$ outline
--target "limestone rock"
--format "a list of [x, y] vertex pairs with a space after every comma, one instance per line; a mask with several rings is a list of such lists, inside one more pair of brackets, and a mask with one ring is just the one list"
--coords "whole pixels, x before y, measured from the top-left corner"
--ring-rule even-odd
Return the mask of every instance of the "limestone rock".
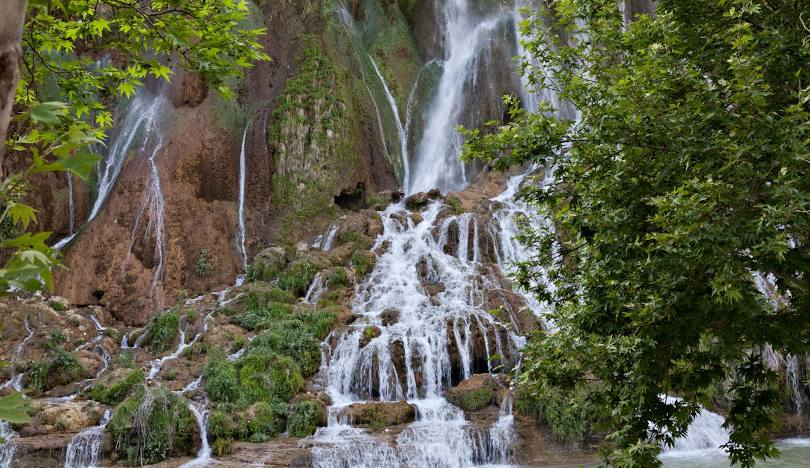
[[416, 407], [404, 401], [398, 402], [378, 402], [356, 403], [350, 405], [343, 410], [343, 414], [349, 418], [353, 425], [370, 427], [376, 430], [386, 427], [413, 422], [416, 416]]
[[466, 411], [477, 411], [486, 407], [495, 402], [496, 394], [496, 383], [494, 378], [489, 374], [477, 374], [463, 381], [456, 386], [448, 390], [447, 395], [448, 401]]

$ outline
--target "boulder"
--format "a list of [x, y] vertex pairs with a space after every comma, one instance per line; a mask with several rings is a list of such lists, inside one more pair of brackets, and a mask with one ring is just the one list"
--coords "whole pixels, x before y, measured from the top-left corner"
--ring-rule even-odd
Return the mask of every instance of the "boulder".
[[433, 189], [427, 192], [421, 192], [414, 194], [410, 196], [405, 199], [405, 207], [409, 210], [421, 209], [426, 206], [430, 201], [441, 198], [442, 196], [441, 192], [437, 189]]
[[369, 427], [376, 430], [386, 427], [409, 423], [414, 421], [416, 416], [416, 407], [404, 401], [397, 402], [377, 402], [355, 403], [350, 405], [343, 409], [342, 414], [349, 419], [353, 425], [360, 426]]
[[21, 435], [25, 436], [76, 431], [82, 428], [97, 425], [104, 411], [102, 405], [93, 401], [66, 401], [55, 405], [39, 406], [35, 404], [33, 410], [34, 416], [31, 422], [22, 427]]
[[456, 386], [449, 389], [446, 396], [448, 401], [466, 411], [478, 411], [496, 402], [496, 391], [497, 385], [494, 378], [491, 374], [477, 374], [463, 381]]
[[393, 325], [399, 321], [400, 315], [401, 312], [397, 309], [393, 308], [387, 308], [381, 312], [379, 317], [383, 326], [389, 326]]

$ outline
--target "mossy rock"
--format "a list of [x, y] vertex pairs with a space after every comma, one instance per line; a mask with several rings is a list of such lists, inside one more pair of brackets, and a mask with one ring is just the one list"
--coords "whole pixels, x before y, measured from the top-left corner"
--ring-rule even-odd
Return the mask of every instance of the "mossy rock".
[[48, 360], [36, 362], [30, 365], [25, 377], [26, 385], [43, 392], [47, 391], [56, 387], [67, 385], [81, 379], [91, 377], [75, 353], [66, 351], [62, 347], [53, 346], [48, 352]]
[[253, 262], [248, 269], [247, 276], [250, 281], [270, 281], [276, 277], [285, 269], [287, 262], [285, 252], [283, 248], [278, 246], [273, 246], [263, 250], [256, 255]]
[[318, 427], [326, 426], [327, 422], [327, 412], [326, 405], [320, 400], [313, 398], [305, 398], [295, 403], [288, 420], [288, 432], [290, 436], [302, 438], [314, 434]]
[[416, 417], [416, 407], [404, 401], [398, 402], [378, 402], [356, 403], [349, 405], [343, 410], [345, 415], [351, 420], [353, 425], [368, 427], [376, 431], [386, 427], [410, 423], [414, 421]]
[[185, 401], [173, 393], [162, 387], [142, 388], [119, 405], [106, 429], [111, 437], [118, 457], [131, 466], [153, 464], [174, 457], [193, 455], [196, 449], [195, 444], [198, 438], [196, 422]]
[[115, 382], [108, 386], [101, 383], [94, 385], [91, 391], [90, 397], [94, 400], [109, 405], [114, 406], [120, 403], [136, 389], [145, 382], [145, 374], [143, 370], [139, 369], [130, 372], [127, 376]]
[[456, 386], [448, 390], [447, 395], [447, 400], [451, 403], [466, 411], [478, 411], [492, 404], [496, 400], [495, 382], [493, 378], [490, 374], [477, 374], [463, 381]]

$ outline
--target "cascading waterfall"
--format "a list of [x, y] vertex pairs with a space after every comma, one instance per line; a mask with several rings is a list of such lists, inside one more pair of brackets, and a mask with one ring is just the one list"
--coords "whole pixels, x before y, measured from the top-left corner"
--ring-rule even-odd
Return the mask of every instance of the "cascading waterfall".
[[370, 54], [369, 56], [370, 62], [384, 89], [397, 129], [400, 142], [400, 149], [403, 167], [403, 191], [408, 193], [408, 185], [410, 178], [410, 174], [408, 148], [408, 135], [403, 126], [398, 106], [395, 99], [390, 90], [376, 62]]
[[[90, 222], [97, 216], [112, 190], [123, 167], [125, 161], [137, 137], [145, 129], [149, 129], [158, 118], [163, 109], [164, 100], [161, 95], [153, 95], [144, 89], [140, 89], [130, 104], [124, 118], [120, 124], [118, 132], [113, 140], [104, 162], [103, 171], [99, 170], [98, 194], [92, 206], [86, 222]], [[70, 235], [55, 243], [54, 248], [61, 249], [73, 240], [77, 234], [72, 228]], [[72, 179], [70, 185], [72, 194]]]
[[[200, 440], [201, 444], [196, 458], [182, 465], [178, 468], [189, 468], [199, 466], [204, 466], [211, 458], [211, 449], [208, 441], [207, 432], [207, 424], [208, 412], [207, 408], [209, 401], [203, 390], [200, 403], [188, 399], [188, 407], [194, 416], [197, 423], [200, 434]], [[181, 395], [187, 393], [196, 392], [199, 388], [202, 381], [202, 374], [177, 393]]]
[[[348, 329], [328, 338], [325, 343], [321, 373], [333, 402], [328, 427], [320, 429], [312, 439], [316, 444], [313, 454], [314, 466], [468, 466], [481, 463], [506, 463], [510, 454], [511, 412], [505, 411], [502, 418], [483, 435], [465, 420], [463, 412], [446, 401], [443, 396], [455, 379], [466, 379], [474, 373], [490, 370], [492, 361], [503, 361], [516, 355], [524, 340], [506, 329], [484, 310], [484, 291], [495, 286], [489, 278], [479, 272], [483, 224], [469, 213], [440, 219], [444, 206], [440, 203], [433, 203], [421, 213], [422, 221], [415, 224], [402, 204], [392, 205], [382, 213], [384, 231], [371, 249], [379, 252], [386, 245], [373, 270], [358, 287], [353, 309], [361, 317]], [[342, 408], [351, 403], [371, 400], [399, 401], [405, 399], [417, 407], [417, 421], [410, 425], [397, 437], [396, 448], [390, 447], [362, 431], [352, 427], [339, 416]], [[431, 296], [422, 284], [425, 279], [443, 285], [443, 290]], [[449, 249], [450, 229], [458, 227], [459, 240], [457, 249]], [[486, 354], [476, 359], [473, 350], [476, 335]], [[398, 322], [392, 323], [382, 316], [389, 310], [398, 310]], [[369, 340], [364, 332], [367, 327], [376, 327], [379, 335]], [[456, 360], [458, 376], [453, 375]]]
[[150, 289], [150, 295], [156, 309], [160, 308], [159, 298], [156, 294], [156, 290], [163, 277], [165, 269], [165, 208], [159, 168], [157, 162], [157, 158], [163, 145], [163, 137], [159, 127], [158, 117], [162, 114], [158, 111], [168, 109], [167, 99], [163, 95], [159, 95], [150, 109], [155, 108], [155, 113], [146, 121], [145, 128], [146, 133], [141, 149], [141, 154], [149, 153], [147, 160], [148, 168], [148, 176], [140, 204], [135, 217], [128, 252], [128, 258], [132, 253], [132, 249], [138, 236], [139, 231], [143, 225], [143, 243], [146, 248], [150, 237], [154, 237], [153, 258], [153, 274]]
[[791, 398], [795, 410], [800, 422], [803, 412], [802, 403], [803, 397], [801, 388], [803, 383], [799, 374], [799, 364], [798, 357], [792, 354], [787, 356], [786, 361], [786, 371], [791, 392]]
[[406, 185], [411, 193], [437, 188], [443, 191], [458, 190], [467, 185], [467, 177], [464, 163], [457, 158], [463, 141], [455, 128], [460, 122], [465, 100], [463, 95], [467, 82], [474, 78], [476, 58], [481, 51], [482, 47], [503, 22], [513, 20], [502, 15], [480, 20], [475, 17], [468, 0], [447, 0], [441, 9], [444, 20], [443, 40], [445, 47], [445, 58], [440, 79], [428, 112], [424, 133], [417, 148], [416, 159], [412, 169], [412, 180]]
[[10, 468], [16, 453], [16, 444], [14, 440], [17, 436], [17, 433], [11, 428], [11, 424], [5, 421], [0, 421], [0, 437], [4, 442], [0, 446], [0, 468]]
[[112, 414], [110, 410], [106, 409], [98, 425], [85, 430], [77, 434], [70, 442], [66, 451], [66, 459], [64, 468], [92, 468], [96, 467], [99, 461], [100, 451], [105, 429], [111, 418]]
[[66, 175], [68, 187], [68, 208], [69, 214], [68, 225], [68, 234], [73, 236], [75, 229], [75, 202], [74, 197], [73, 178], [71, 173], [67, 171]]
[[246, 151], [246, 140], [247, 134], [250, 124], [247, 124], [243, 133], [240, 152], [240, 162], [238, 204], [238, 220], [237, 245], [242, 259], [243, 267], [243, 271], [246, 272], [248, 267], [247, 253], [245, 243], [246, 232], [245, 229], [245, 199], [247, 170]]

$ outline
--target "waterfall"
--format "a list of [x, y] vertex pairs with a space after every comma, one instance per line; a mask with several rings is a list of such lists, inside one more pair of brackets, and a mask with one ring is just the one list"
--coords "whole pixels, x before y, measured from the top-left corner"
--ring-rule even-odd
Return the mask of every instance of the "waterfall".
[[400, 149], [403, 167], [403, 191], [408, 193], [408, 185], [410, 178], [408, 147], [408, 135], [406, 131], [403, 127], [399, 110], [396, 101], [389, 88], [386, 81], [380, 71], [377, 64], [371, 55], [369, 56], [372, 66], [382, 85], [384, 90], [392, 113], [396, 124], [400, 142]]
[[[186, 328], [184, 325], [184, 320], [180, 320], [178, 325], [179, 333], [179, 340], [178, 347], [170, 354], [154, 360], [150, 364], [150, 369], [147, 375], [149, 379], [154, 379], [160, 371], [165, 362], [176, 359], [187, 349], [194, 345], [207, 331], [215, 310], [207, 314], [203, 320], [203, 328], [193, 337], [191, 341], [186, 342]], [[135, 345], [139, 347], [139, 340]]]
[[160, 301], [156, 294], [157, 287], [163, 278], [165, 267], [165, 206], [157, 158], [163, 146], [163, 139], [158, 120], [161, 111], [165, 110], [169, 104], [163, 95], [159, 95], [150, 107], [154, 112], [145, 123], [145, 136], [140, 150], [141, 154], [149, 153], [147, 158], [148, 174], [140, 205], [135, 216], [128, 252], [128, 258], [132, 253], [132, 249], [137, 238], [139, 230], [143, 227], [143, 242], [145, 248], [151, 236], [155, 237], [152, 258], [153, 268], [153, 274], [150, 289], [150, 295], [156, 309], [160, 308]]
[[[724, 417], [702, 408], [690, 425], [686, 435], [675, 440], [673, 447], [662, 447], [662, 457], [678, 457], [695, 455], [696, 452], [701, 452], [723, 454], [721, 446], [729, 441], [729, 431], [722, 427], [725, 421]], [[676, 397], [666, 397], [665, 401], [670, 404], [681, 400]]]
[[0, 446], [0, 468], [10, 468], [16, 453], [16, 444], [14, 440], [17, 436], [17, 434], [11, 427], [10, 423], [4, 421], [0, 421], [0, 437], [4, 442]]
[[246, 157], [246, 137], [250, 125], [248, 122], [243, 133], [240, 152], [238, 208], [238, 220], [237, 245], [242, 259], [243, 267], [243, 271], [247, 272], [248, 264], [247, 253], [245, 245], [245, 199], [247, 166]]
[[791, 392], [791, 397], [794, 408], [801, 424], [801, 420], [803, 412], [802, 403], [803, 398], [802, 393], [802, 385], [804, 385], [799, 374], [799, 363], [797, 355], [789, 354], [786, 359], [786, 371]]
[[70, 442], [66, 450], [66, 459], [64, 468], [92, 468], [96, 467], [99, 461], [100, 450], [104, 435], [104, 431], [112, 416], [110, 410], [106, 409], [99, 424], [83, 431], [77, 434]]
[[[446, 212], [442, 203], [434, 202], [421, 213], [422, 220], [415, 224], [402, 204], [390, 205], [381, 215], [384, 231], [371, 249], [381, 254], [374, 268], [357, 288], [352, 310], [361, 317], [346, 330], [337, 331], [325, 340], [321, 375], [334, 405], [330, 410], [329, 424], [313, 435], [313, 466], [437, 466], [458, 467], [484, 463], [507, 463], [511, 455], [511, 411], [505, 412], [497, 423], [483, 433], [469, 424], [462, 411], [444, 400], [443, 394], [456, 380], [489, 370], [492, 359], [503, 362], [516, 355], [523, 341], [495, 320], [485, 309], [484, 291], [496, 286], [492, 279], [480, 273], [481, 243], [487, 225], [469, 213], [441, 218]], [[391, 447], [359, 429], [353, 428], [335, 414], [347, 404], [372, 400], [399, 401], [404, 399], [417, 406], [417, 420], [397, 436], [395, 447]], [[459, 229], [458, 248], [449, 249], [450, 229]], [[443, 285], [443, 291], [431, 294], [424, 287], [425, 280]], [[389, 310], [398, 310], [398, 321], [393, 323], [382, 316]], [[370, 339], [365, 331], [371, 326], [379, 332]]]
[[[207, 422], [208, 412], [207, 408], [209, 401], [203, 390], [202, 395], [202, 401], [198, 403], [188, 400], [188, 408], [194, 416], [197, 423], [200, 434], [200, 448], [197, 454], [196, 458], [180, 466], [179, 468], [189, 468], [199, 466], [205, 466], [207, 462], [211, 459], [211, 451], [207, 436]], [[198, 390], [202, 381], [202, 374], [177, 393], [182, 394]]]
[[480, 20], [473, 14], [468, 0], [447, 0], [441, 8], [444, 21], [443, 40], [445, 47], [445, 57], [443, 70], [429, 109], [423, 136], [418, 146], [411, 181], [405, 185], [409, 187], [408, 194], [438, 188], [444, 191], [459, 190], [468, 183], [464, 163], [457, 158], [463, 141], [454, 127], [459, 124], [465, 104], [464, 93], [467, 83], [474, 78], [476, 58], [486, 42], [504, 21], [502, 15]]
[[68, 227], [68, 234], [73, 236], [75, 228], [75, 212], [74, 191], [72, 174], [68, 171], [66, 174], [68, 186], [68, 208], [69, 212]]
[[318, 272], [313, 280], [306, 293], [304, 299], [304, 303], [309, 304], [316, 304], [325, 290], [326, 285], [321, 272]]
[[18, 374], [16, 370], [16, 362], [18, 362], [21, 356], [25, 346], [29, 340], [33, 337], [35, 330], [31, 328], [28, 318], [24, 318], [24, 326], [28, 334], [21, 342], [15, 345], [12, 356], [12, 374], [9, 380], [0, 385], [0, 389], [3, 389], [11, 387], [13, 390], [18, 392], [22, 391], [22, 379], [24, 374], [20, 373]]

